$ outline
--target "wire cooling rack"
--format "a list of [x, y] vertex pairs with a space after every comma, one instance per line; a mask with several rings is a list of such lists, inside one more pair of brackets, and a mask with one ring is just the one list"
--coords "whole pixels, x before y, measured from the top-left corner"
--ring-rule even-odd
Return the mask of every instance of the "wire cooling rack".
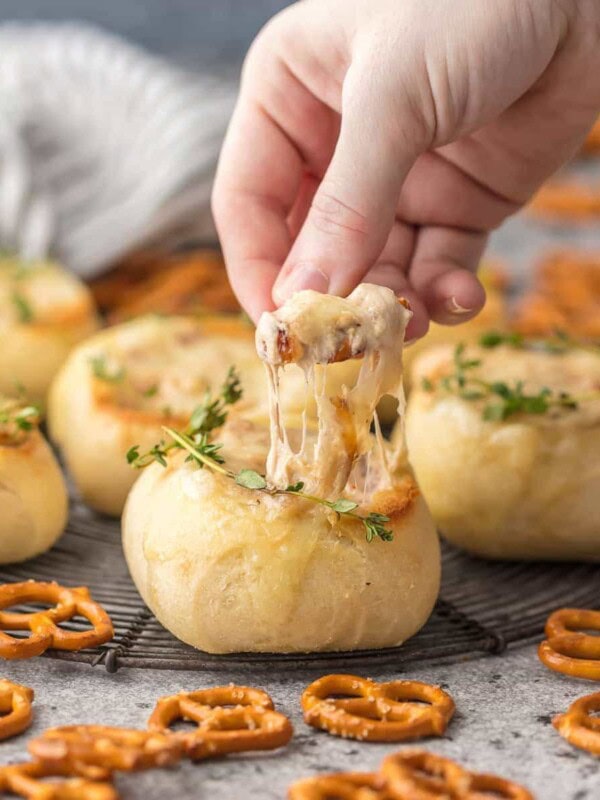
[[[144, 604], [130, 579], [121, 548], [119, 523], [95, 514], [76, 501], [72, 506], [68, 531], [51, 551], [26, 563], [0, 568], [0, 581], [55, 580], [68, 586], [85, 585], [111, 616], [115, 629], [115, 640], [99, 649], [76, 652], [48, 651], [46, 657], [104, 666], [110, 673], [124, 667], [195, 670], [278, 666], [279, 670], [337, 668], [364, 665], [404, 664], [420, 660], [455, 661], [503, 651], [508, 645], [527, 642], [540, 637], [547, 615], [559, 606], [597, 607], [600, 594], [600, 566], [575, 564], [555, 564], [488, 562], [472, 558], [445, 544], [443, 550], [443, 579], [440, 597], [428, 624], [402, 647], [344, 653], [211, 655], [182, 644], [161, 626]], [[75, 620], [63, 625], [72, 630], [82, 630], [86, 623]]]

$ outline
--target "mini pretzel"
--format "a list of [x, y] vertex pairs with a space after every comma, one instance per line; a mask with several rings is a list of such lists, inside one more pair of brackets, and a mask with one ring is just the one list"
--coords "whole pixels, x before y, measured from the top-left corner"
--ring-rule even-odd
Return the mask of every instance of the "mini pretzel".
[[[439, 687], [416, 681], [397, 681], [381, 683], [351, 675], [327, 675], [309, 685], [303, 693], [301, 701], [305, 720], [311, 726], [325, 730], [333, 735], [369, 741], [401, 741], [433, 735], [442, 736], [456, 708], [451, 697]], [[342, 700], [334, 695], [346, 695]]]
[[600, 636], [595, 636], [580, 632], [584, 629], [588, 629], [600, 631], [600, 611], [596, 611], [584, 609], [566, 608], [555, 611], [548, 619], [545, 628], [546, 637], [551, 648], [558, 652], [572, 657], [584, 659], [600, 659]]
[[288, 788], [288, 800], [392, 800], [393, 796], [387, 792], [385, 781], [381, 775], [373, 773], [337, 773], [317, 776], [299, 781]]
[[600, 660], [573, 658], [558, 652], [553, 649], [547, 641], [543, 641], [539, 646], [538, 651], [538, 656], [544, 665], [553, 670], [574, 677], [597, 681], [600, 681]]
[[471, 785], [471, 774], [457, 763], [447, 758], [426, 751], [406, 750], [386, 757], [381, 766], [381, 773], [385, 779], [392, 796], [400, 798], [410, 798], [410, 800], [434, 800], [434, 798], [458, 800], [458, 798], [467, 798]]
[[48, 729], [39, 737], [28, 742], [29, 752], [43, 764], [51, 768], [62, 769], [95, 780], [107, 779], [113, 770], [132, 771], [171, 766], [180, 760], [182, 753], [182, 745], [176, 738], [159, 733], [94, 725], [74, 725]]
[[17, 684], [7, 680], [0, 680], [0, 713], [4, 716], [0, 716], [0, 741], [19, 734], [28, 728], [32, 720], [32, 710], [31, 706], [34, 696], [33, 690], [28, 687]]
[[533, 796], [526, 788], [506, 779], [498, 776], [486, 774], [471, 774], [469, 793], [465, 796], [467, 800], [486, 800], [491, 797], [499, 798], [497, 800], [534, 800]]
[[591, 716], [591, 712], [600, 711], [600, 692], [582, 697], [571, 705], [566, 713], [556, 716], [553, 721], [554, 726], [562, 736], [574, 746], [600, 756], [600, 718]]
[[[67, 588], [55, 583], [28, 582], [0, 585], [0, 609], [24, 603], [37, 602], [53, 604], [51, 608], [33, 613], [24, 613], [0, 611], [0, 657], [7, 659], [22, 659], [39, 655], [50, 647], [62, 650], [78, 650], [97, 646], [110, 640], [114, 633], [111, 620], [102, 607], [92, 600], [87, 588]], [[75, 616], [85, 617], [93, 626], [91, 630], [77, 632], [67, 631], [59, 628], [59, 624]], [[7, 634], [6, 630], [30, 630], [32, 635], [23, 639], [17, 639]]]
[[148, 726], [151, 731], [166, 732], [175, 721], [182, 719], [191, 720], [198, 723], [198, 729], [190, 733], [171, 734], [182, 742], [187, 756], [195, 760], [254, 750], [271, 750], [286, 745], [292, 737], [293, 731], [290, 721], [286, 716], [273, 710], [272, 700], [267, 693], [256, 689], [231, 685], [160, 698], [150, 718]]
[[[37, 762], [32, 762], [0, 767], [0, 793], [9, 792], [14, 795], [32, 800], [119, 800], [119, 795], [111, 784], [85, 780], [81, 778], [69, 777], [71, 773], [60, 768]], [[66, 780], [58, 782], [43, 782], [45, 777], [66, 777]]]

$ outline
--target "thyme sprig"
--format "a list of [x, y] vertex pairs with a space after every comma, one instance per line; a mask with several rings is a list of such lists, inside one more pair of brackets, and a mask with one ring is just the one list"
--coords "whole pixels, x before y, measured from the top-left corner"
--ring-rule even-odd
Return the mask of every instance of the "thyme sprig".
[[9, 439], [18, 439], [22, 435], [34, 429], [39, 423], [41, 415], [39, 407], [33, 404], [25, 404], [17, 400], [7, 399], [0, 398], [0, 434], [3, 430]]
[[[185, 444], [196, 448], [199, 454], [210, 458], [217, 464], [222, 457], [217, 453], [221, 447], [210, 442], [209, 436], [216, 429], [222, 427], [226, 420], [229, 406], [233, 405], [241, 399], [243, 393], [238, 375], [235, 368], [231, 367], [222, 386], [218, 397], [214, 400], [207, 390], [203, 402], [195, 409], [185, 430], [177, 434]], [[166, 458], [169, 452], [177, 448], [185, 448], [183, 444], [172, 437], [170, 442], [161, 441], [155, 445], [146, 453], [140, 454], [138, 445], [130, 448], [126, 455], [128, 463], [135, 468], [141, 469], [156, 461], [165, 467], [167, 463]]]
[[[482, 413], [483, 419], [490, 421], [501, 421], [520, 413], [537, 415], [547, 413], [552, 407], [572, 410], [577, 409], [581, 400], [590, 398], [578, 398], [566, 392], [556, 392], [546, 387], [535, 393], [529, 393], [525, 390], [523, 381], [516, 381], [513, 385], [503, 381], [489, 382], [475, 376], [471, 372], [482, 364], [481, 359], [470, 359], [465, 356], [465, 343], [459, 343], [453, 353], [453, 372], [442, 377], [437, 384], [427, 377], [422, 379], [422, 388], [429, 393], [435, 391], [438, 387], [469, 401], [486, 400]], [[499, 342], [487, 345], [494, 348]], [[600, 397], [600, 392], [593, 395]]]
[[549, 353], [560, 354], [573, 350], [587, 350], [600, 355], [600, 345], [592, 342], [584, 342], [574, 339], [566, 332], [560, 329], [555, 329], [551, 335], [542, 339], [534, 338], [527, 338], [517, 332], [502, 332], [494, 330], [487, 331], [481, 335], [478, 342], [481, 347], [487, 349], [493, 349], [499, 346], [503, 345], [518, 349]]
[[265, 477], [256, 471], [246, 468], [236, 473], [224, 466], [224, 460], [218, 452], [222, 445], [201, 443], [197, 445], [187, 436], [163, 425], [164, 432], [170, 436], [175, 444], [189, 453], [186, 461], [193, 461], [200, 467], [207, 467], [233, 480], [239, 485], [251, 490], [260, 491], [273, 495], [293, 495], [308, 501], [331, 509], [341, 517], [353, 518], [361, 522], [365, 528], [367, 541], [371, 542], [376, 537], [388, 542], [393, 540], [393, 532], [384, 526], [391, 520], [387, 516], [373, 512], [365, 515], [355, 512], [359, 504], [343, 497], [333, 502], [302, 491], [305, 485], [302, 481], [289, 485], [284, 489], [269, 485]]
[[31, 323], [34, 319], [34, 312], [31, 305], [23, 293], [17, 290], [14, 290], [11, 298], [14, 305], [20, 322], [24, 324]]
[[124, 380], [126, 373], [125, 367], [119, 366], [111, 368], [108, 363], [105, 355], [100, 354], [91, 357], [89, 360], [94, 377], [99, 380], [110, 383], [120, 383]]
[[242, 392], [238, 376], [232, 367], [218, 397], [214, 401], [207, 392], [203, 403], [195, 410], [186, 431], [177, 431], [167, 426], [161, 428], [170, 439], [169, 443], [163, 440], [144, 454], [140, 454], [138, 445], [133, 447], [127, 453], [127, 462], [137, 469], [144, 468], [155, 461], [163, 466], [167, 465], [167, 455], [176, 448], [187, 452], [186, 462], [193, 462], [200, 468], [206, 468], [225, 476], [246, 489], [263, 492], [272, 495], [293, 495], [313, 503], [329, 508], [340, 516], [360, 521], [364, 527], [367, 541], [371, 542], [376, 538], [388, 542], [393, 540], [393, 532], [385, 526], [391, 520], [387, 516], [374, 512], [364, 515], [357, 512], [358, 503], [345, 498], [330, 501], [305, 492], [303, 480], [289, 485], [284, 489], [269, 485], [265, 477], [253, 469], [245, 468], [235, 472], [227, 467], [221, 454], [222, 444], [214, 442], [210, 438], [213, 431], [221, 427], [226, 420], [229, 408], [241, 398]]

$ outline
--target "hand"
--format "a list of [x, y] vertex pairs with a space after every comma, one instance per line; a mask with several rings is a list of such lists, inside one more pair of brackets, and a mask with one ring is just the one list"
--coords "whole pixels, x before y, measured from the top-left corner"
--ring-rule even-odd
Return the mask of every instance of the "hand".
[[222, 151], [213, 196], [213, 209], [231, 280], [240, 301], [254, 319], [303, 287], [344, 296], [363, 280], [386, 285], [410, 300], [414, 311], [408, 338], [425, 334], [430, 319], [449, 325], [467, 320], [480, 310], [486, 296], [475, 274], [490, 231], [523, 205], [543, 181], [575, 153], [600, 109], [600, 4], [597, 0], [305, 0], [286, 9], [267, 24], [250, 49], [244, 68], [240, 95]]

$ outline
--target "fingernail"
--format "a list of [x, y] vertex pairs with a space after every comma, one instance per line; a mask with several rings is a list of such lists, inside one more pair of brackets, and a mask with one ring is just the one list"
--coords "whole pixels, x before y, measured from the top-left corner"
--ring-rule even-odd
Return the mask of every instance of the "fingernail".
[[452, 314], [459, 315], [472, 313], [472, 309], [466, 308], [460, 305], [457, 301], [455, 297], [451, 297], [446, 304], [447, 310]]
[[309, 264], [298, 264], [279, 282], [274, 286], [273, 293], [273, 297], [276, 303], [280, 304], [284, 302], [296, 292], [301, 290], [310, 289], [322, 293], [327, 293], [330, 284], [329, 277], [322, 271]]

